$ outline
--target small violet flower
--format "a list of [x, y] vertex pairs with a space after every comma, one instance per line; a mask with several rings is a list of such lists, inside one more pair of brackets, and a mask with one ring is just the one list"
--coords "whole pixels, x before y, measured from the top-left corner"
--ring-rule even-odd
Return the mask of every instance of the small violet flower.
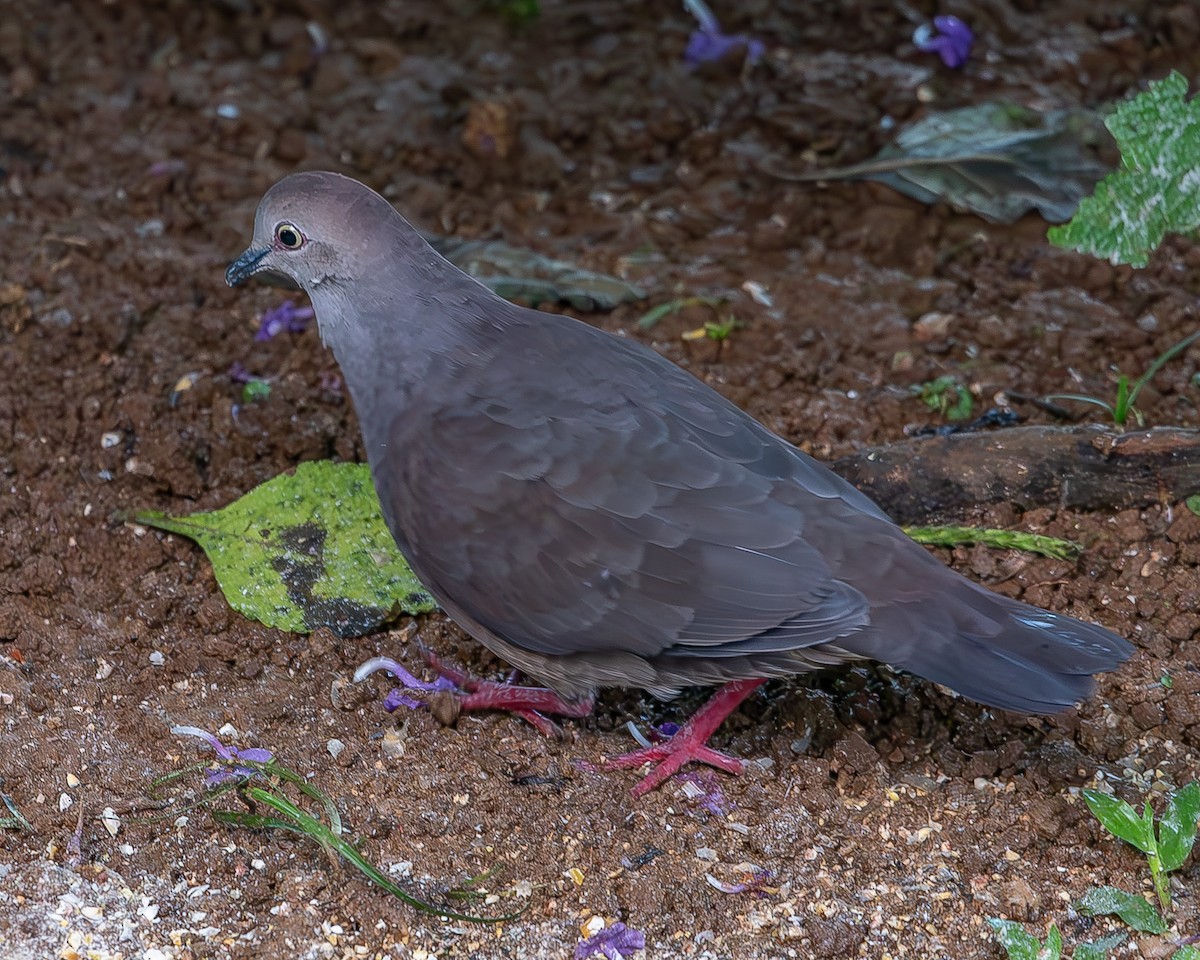
[[255, 763], [269, 763], [273, 758], [273, 752], [260, 748], [251, 748], [240, 750], [235, 747], [225, 745], [213, 734], [198, 727], [176, 725], [171, 728], [171, 734], [197, 737], [206, 741], [214, 750], [225, 765], [211, 768], [206, 775], [206, 785], [211, 788], [236, 778], [246, 779], [261, 774], [258, 769], [236, 763], [240, 760]]
[[169, 159], [152, 163], [146, 170], [148, 175], [158, 177], [172, 176], [186, 171], [187, 165], [184, 161], [180, 160]]
[[709, 885], [720, 892], [733, 895], [747, 892], [762, 893], [773, 892], [767, 885], [772, 876], [770, 871], [748, 864], [749, 869], [745, 874], [745, 879], [737, 884], [719, 880], [711, 874], [706, 874], [705, 878]]
[[649, 748], [653, 745], [664, 742], [677, 734], [680, 728], [678, 724], [668, 721], [658, 725], [649, 725], [649, 736], [646, 735], [630, 720], [626, 725], [627, 730], [633, 738], [642, 748]]
[[598, 953], [607, 960], [619, 960], [645, 948], [645, 936], [641, 931], [627, 927], [623, 922], [615, 922], [609, 926], [605, 927], [593, 936], [577, 944], [574, 953], [574, 960], [582, 960]]
[[913, 42], [921, 51], [937, 53], [946, 66], [956, 70], [964, 66], [970, 55], [974, 42], [974, 35], [965, 22], [955, 16], [947, 15], [935, 16], [932, 24], [923, 24], [914, 31]]
[[314, 315], [312, 307], [297, 307], [294, 302], [289, 300], [265, 312], [261, 319], [259, 328], [255, 336], [256, 341], [266, 341], [283, 332], [296, 333], [302, 332]]
[[682, 785], [684, 794], [688, 799], [696, 801], [700, 807], [717, 817], [725, 817], [730, 811], [730, 806], [721, 789], [716, 776], [709, 769], [699, 771], [688, 771], [677, 774], [673, 779]]
[[690, 36], [684, 55], [685, 62], [692, 66], [718, 61], [734, 50], [744, 47], [746, 63], [752, 64], [760, 60], [766, 51], [763, 42], [744, 35], [728, 35], [723, 32], [715, 16], [702, 0], [684, 0], [684, 7], [696, 18], [700, 25]]
[[386, 670], [400, 681], [401, 686], [393, 689], [385, 697], [383, 705], [388, 712], [393, 712], [401, 706], [411, 709], [417, 709], [425, 705], [423, 701], [407, 695], [405, 691], [414, 690], [429, 692], [446, 690], [453, 691], [458, 689], [451, 680], [440, 676], [432, 682], [425, 682], [418, 679], [397, 661], [391, 658], [381, 656], [369, 659], [360, 665], [355, 672], [353, 680], [357, 683], [379, 670]]

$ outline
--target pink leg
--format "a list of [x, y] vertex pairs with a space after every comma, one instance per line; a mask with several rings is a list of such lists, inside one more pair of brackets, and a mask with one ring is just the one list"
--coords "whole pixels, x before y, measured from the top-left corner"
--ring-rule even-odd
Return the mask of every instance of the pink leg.
[[431, 668], [466, 692], [459, 699], [460, 709], [464, 711], [498, 710], [511, 713], [524, 719], [544, 735], [550, 737], [562, 737], [562, 729], [547, 717], [546, 713], [573, 718], [584, 717], [592, 712], [595, 698], [591, 696], [575, 702], [565, 700], [551, 689], [540, 687], [518, 686], [510, 682], [495, 682], [478, 679], [455, 667], [442, 661], [435, 653], [422, 647], [422, 655]]
[[632, 790], [634, 797], [640, 796], [657, 787], [689, 762], [700, 762], [739, 775], [744, 769], [744, 761], [708, 747], [706, 742], [726, 718], [755, 690], [766, 681], [760, 679], [727, 682], [703, 705], [679, 731], [663, 742], [609, 759], [602, 765], [606, 768], [629, 768], [651, 763], [656, 765]]

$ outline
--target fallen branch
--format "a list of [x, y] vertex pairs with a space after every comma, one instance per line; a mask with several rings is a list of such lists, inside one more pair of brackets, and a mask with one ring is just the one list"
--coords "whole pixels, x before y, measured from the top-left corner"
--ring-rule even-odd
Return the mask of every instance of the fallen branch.
[[899, 523], [921, 523], [933, 517], [960, 516], [983, 504], [1007, 502], [1023, 510], [1054, 505], [1085, 510], [1114, 510], [1180, 501], [1200, 491], [1200, 430], [1169, 427], [1123, 432], [1097, 424], [1067, 427], [1035, 426], [909, 440], [862, 451], [829, 464], [833, 470], [868, 494]]

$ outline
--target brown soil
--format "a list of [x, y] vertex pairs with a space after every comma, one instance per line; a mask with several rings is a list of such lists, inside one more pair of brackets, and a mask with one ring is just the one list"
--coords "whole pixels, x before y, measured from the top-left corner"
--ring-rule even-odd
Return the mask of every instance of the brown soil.
[[[221, 270], [246, 244], [255, 203], [268, 184], [295, 168], [338, 168], [377, 186], [423, 227], [463, 236], [496, 237], [628, 277], [661, 302], [684, 293], [726, 294], [743, 325], [724, 344], [680, 338], [710, 316], [697, 308], [638, 333], [639, 307], [588, 320], [649, 340], [777, 430], [825, 459], [901, 438], [931, 415], [907, 388], [947, 372], [961, 376], [986, 408], [1000, 391], [1113, 393], [1114, 368], [1135, 373], [1194, 327], [1200, 251], [1175, 241], [1138, 273], [1049, 248], [1037, 218], [1007, 228], [908, 201], [874, 184], [782, 184], [756, 171], [766, 155], [795, 165], [863, 160], [922, 110], [1006, 97], [1040, 107], [1100, 104], [1171, 68], [1200, 71], [1200, 19], [1192, 2], [948, 2], [977, 28], [980, 48], [961, 74], [912, 49], [904, 4], [874, 0], [819, 5], [767, 0], [717, 5], [729, 28], [763, 37], [773, 52], [755, 69], [687, 72], [679, 61], [691, 24], [678, 3], [544, 1], [541, 19], [520, 27], [468, 0], [318, 3], [202, 2], [45, 4], [14, 0], [0, 19], [0, 364], [0, 706], [3, 789], [34, 829], [1, 834], [0, 953], [7, 957], [566, 957], [593, 914], [643, 930], [651, 957], [997, 957], [984, 918], [1061, 923], [1072, 942], [1109, 928], [1074, 916], [1067, 901], [1097, 882], [1141, 886], [1139, 858], [1101, 838], [1076, 791], [1099, 775], [1129, 798], [1194, 777], [1200, 721], [1200, 520], [1178, 504], [1114, 515], [993, 509], [966, 519], [1069, 537], [1087, 546], [1078, 564], [968, 549], [943, 558], [1002, 592], [1103, 623], [1134, 640], [1140, 651], [1089, 703], [1051, 720], [996, 714], [913, 679], [865, 669], [770, 685], [722, 728], [717, 743], [766, 764], [742, 780], [713, 775], [729, 812], [706, 811], [678, 780], [635, 802], [631, 775], [588, 773], [578, 762], [631, 747], [624, 725], [681, 718], [699, 697], [669, 705], [615, 690], [559, 744], [504, 716], [469, 716], [450, 730], [423, 713], [390, 718], [375, 701], [334, 704], [330, 686], [376, 652], [417, 660], [400, 632], [352, 641], [281, 634], [230, 613], [202, 553], [188, 542], [119, 523], [117, 511], [147, 506], [179, 513], [221, 505], [304, 459], [361, 457], [356, 424], [314, 330], [254, 343], [255, 318], [280, 291], [227, 291]], [[268, 747], [337, 801], [354, 838], [375, 862], [446, 884], [496, 867], [497, 908], [530, 908], [498, 929], [437, 921], [395, 901], [296, 836], [223, 828], [200, 809], [151, 825], [132, 823], [151, 778], [195, 761], [198, 745], [169, 736], [172, 723], [236, 728], [235, 743]], [[1196, 425], [1198, 349], [1163, 370], [1140, 403], [1149, 422]], [[502, 669], [435, 616], [421, 630], [440, 652], [497, 676]], [[226, 373], [235, 360], [274, 382], [269, 399], [232, 412], [241, 392]], [[725, 895], [704, 879], [738, 880], [743, 861], [772, 871], [771, 892]], [[1192, 932], [1195, 868], [1181, 874], [1179, 931]], [[385, 754], [380, 733], [407, 721], [404, 756]], [[309, 18], [329, 35], [329, 52], [315, 56]], [[99, 816], [109, 806], [123, 821], [113, 838]], [[750, 298], [745, 282], [762, 284], [773, 305]]]

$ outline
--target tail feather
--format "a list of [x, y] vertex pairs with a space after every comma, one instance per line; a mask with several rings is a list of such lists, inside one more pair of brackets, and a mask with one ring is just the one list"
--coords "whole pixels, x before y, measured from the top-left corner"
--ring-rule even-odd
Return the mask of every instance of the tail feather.
[[994, 594], [963, 579], [941, 596], [936, 616], [916, 605], [898, 604], [877, 612], [862, 644], [853, 644], [854, 652], [865, 654], [946, 686], [964, 696], [993, 707], [1035, 714], [1056, 713], [1088, 697], [1096, 690], [1093, 675], [1115, 669], [1133, 653], [1133, 645], [1108, 630], [1065, 615], [1052, 613]]

